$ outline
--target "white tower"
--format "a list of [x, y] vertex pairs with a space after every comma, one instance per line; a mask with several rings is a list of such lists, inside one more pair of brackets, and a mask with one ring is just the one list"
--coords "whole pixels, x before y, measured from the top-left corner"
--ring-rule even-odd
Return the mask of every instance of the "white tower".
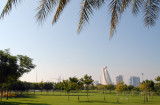
[[103, 77], [102, 84], [105, 85], [112, 84], [112, 82], [109, 74], [107, 70], [107, 66], [104, 66], [102, 70], [102, 79]]

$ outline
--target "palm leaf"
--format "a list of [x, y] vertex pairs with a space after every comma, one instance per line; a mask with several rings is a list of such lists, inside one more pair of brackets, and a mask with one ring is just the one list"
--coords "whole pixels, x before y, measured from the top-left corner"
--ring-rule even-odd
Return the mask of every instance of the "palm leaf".
[[130, 2], [132, 1], [130, 0], [123, 0], [121, 6], [121, 15], [123, 13], [126, 8], [127, 7], [128, 7]]
[[146, 0], [144, 7], [144, 13], [145, 11], [144, 20], [146, 26], [152, 26], [155, 24], [155, 20], [159, 17], [158, 16], [160, 10], [160, 6], [159, 8], [160, 4], [160, 1], [158, 0]]
[[53, 22], [52, 20], [52, 24], [54, 24], [56, 22], [60, 15], [63, 10], [67, 4], [70, 0], [60, 0], [55, 14], [54, 17]]
[[137, 14], [142, 6], [144, 0], [133, 0], [132, 5], [132, 12], [135, 16]]
[[18, 3], [22, 0], [8, 0], [0, 16], [0, 18], [4, 18], [5, 15], [9, 14], [9, 13], [12, 9], [13, 5], [16, 6], [17, 4]]
[[116, 30], [116, 27], [119, 21], [119, 16], [121, 13], [122, 5], [122, 1], [120, 0], [112, 0], [109, 5], [109, 7], [111, 14], [111, 22], [110, 33], [110, 37], [111, 39], [113, 35]]
[[58, 1], [59, 0], [41, 0], [40, 2], [40, 6], [37, 8], [38, 12], [36, 15], [37, 19], [37, 21], [41, 22], [45, 21], [47, 16], [49, 15], [52, 10], [53, 7], [56, 6], [56, 5]]
[[89, 16], [93, 14], [93, 9], [99, 9], [102, 5], [103, 3], [104, 5], [104, 0], [83, 0], [81, 4], [81, 5], [80, 17], [79, 24], [77, 32], [80, 33], [82, 29], [86, 22], [89, 23]]

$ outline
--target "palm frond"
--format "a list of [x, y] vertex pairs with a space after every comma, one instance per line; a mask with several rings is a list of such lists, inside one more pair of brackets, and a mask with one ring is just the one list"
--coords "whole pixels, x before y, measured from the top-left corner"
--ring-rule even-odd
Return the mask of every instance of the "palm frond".
[[155, 22], [158, 17], [158, 16], [160, 9], [160, 1], [158, 0], [146, 0], [144, 7], [144, 13], [145, 11], [144, 17], [144, 21], [146, 26], [152, 26], [156, 23]]
[[67, 4], [70, 0], [60, 0], [55, 14], [54, 17], [53, 22], [52, 20], [52, 24], [54, 24], [56, 22], [60, 15], [63, 10]]
[[105, 0], [88, 0], [89, 3], [93, 9], [99, 9], [105, 2]]
[[122, 0], [121, 9], [121, 15], [124, 11], [129, 5], [131, 1], [132, 0]]
[[5, 15], [9, 14], [9, 13], [12, 9], [13, 5], [16, 6], [17, 4], [18, 3], [22, 0], [8, 0], [0, 16], [0, 18], [4, 18]]
[[89, 16], [93, 14], [93, 9], [98, 9], [104, 4], [104, 0], [83, 0], [81, 4], [81, 8], [80, 15], [79, 25], [77, 31], [79, 33], [80, 33], [82, 29], [86, 22], [89, 23]]
[[122, 1], [120, 0], [112, 0], [109, 5], [109, 7], [111, 14], [111, 22], [110, 33], [110, 37], [111, 39], [113, 35], [116, 30], [116, 27], [119, 21], [119, 17], [121, 13], [122, 3]]
[[135, 15], [137, 15], [139, 11], [142, 6], [144, 0], [133, 0], [132, 5], [132, 13]]
[[40, 2], [40, 6], [37, 8], [38, 12], [36, 15], [37, 19], [37, 21], [42, 22], [44, 22], [45, 21], [47, 17], [50, 13], [51, 12], [53, 7], [56, 6], [56, 5], [58, 1], [59, 0], [41, 0]]

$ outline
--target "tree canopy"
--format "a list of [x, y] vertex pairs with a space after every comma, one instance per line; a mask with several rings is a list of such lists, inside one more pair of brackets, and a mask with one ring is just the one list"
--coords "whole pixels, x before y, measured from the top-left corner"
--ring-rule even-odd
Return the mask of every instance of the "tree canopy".
[[155, 80], [160, 82], [160, 76], [156, 77], [158, 78], [155, 78]]
[[0, 83], [5, 83], [9, 82], [13, 80], [17, 80], [20, 77], [25, 73], [27, 73], [31, 71], [31, 69], [34, 69], [35, 67], [36, 66], [32, 63], [32, 59], [27, 56], [20, 55], [14, 56], [10, 54], [9, 50], [0, 50]]

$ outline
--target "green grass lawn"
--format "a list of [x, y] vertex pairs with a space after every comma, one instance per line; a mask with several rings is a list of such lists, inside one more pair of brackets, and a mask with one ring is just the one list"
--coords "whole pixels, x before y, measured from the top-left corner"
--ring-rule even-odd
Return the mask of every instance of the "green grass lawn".
[[48, 93], [44, 93], [41, 95], [36, 93], [36, 95], [31, 95], [23, 97], [9, 98], [9, 100], [7, 100], [4, 98], [3, 97], [3, 102], [0, 103], [0, 105], [106, 105], [118, 105], [116, 104], [125, 105], [147, 105], [145, 104], [152, 105], [160, 105], [160, 96], [153, 96], [153, 98], [150, 98], [149, 102], [143, 102], [143, 96], [128, 96], [128, 98], [124, 95], [120, 95], [119, 98], [119, 103], [117, 103], [117, 98], [116, 94], [106, 94], [106, 99], [104, 102], [104, 96], [103, 94], [95, 93], [89, 93], [89, 102], [87, 99], [86, 93], [81, 93], [80, 99], [78, 102], [78, 96], [77, 98], [76, 93], [70, 93], [69, 102], [68, 100], [68, 96], [64, 96], [66, 95], [63, 93], [54, 93], [54, 96], [52, 92]]

